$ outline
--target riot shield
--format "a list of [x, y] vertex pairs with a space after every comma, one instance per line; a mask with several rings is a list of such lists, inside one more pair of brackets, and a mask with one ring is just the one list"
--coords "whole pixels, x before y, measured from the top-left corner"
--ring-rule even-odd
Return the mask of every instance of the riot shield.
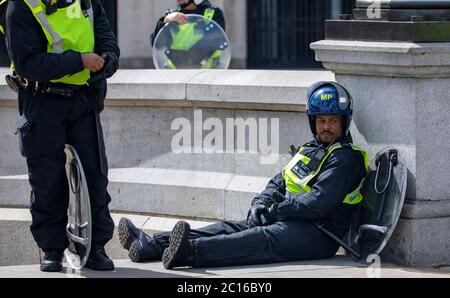
[[194, 14], [187, 15], [188, 23], [181, 25], [175, 22], [167, 23], [159, 32], [155, 40], [153, 48], [153, 58], [154, 64], [157, 69], [227, 69], [230, 63], [231, 55], [230, 43], [226, 34], [222, 28], [214, 21], [203, 16]]
[[76, 269], [81, 269], [86, 264], [89, 254], [91, 246], [92, 224], [90, 202], [86, 179], [80, 159], [74, 148], [67, 144], [65, 148], [66, 158], [66, 171], [69, 187], [69, 197], [68, 220], [66, 231], [69, 242], [69, 246], [64, 253], [69, 267]]
[[[405, 162], [401, 159], [397, 150], [393, 148], [386, 148], [377, 154], [376, 159], [376, 170], [369, 173], [361, 191], [364, 197], [358, 211], [352, 221], [348, 235], [347, 242], [351, 247], [359, 253], [359, 261], [365, 261], [371, 254], [379, 254], [384, 248], [391, 236], [399, 219], [405, 198], [407, 181], [407, 168]], [[355, 257], [355, 254], [350, 254]]]

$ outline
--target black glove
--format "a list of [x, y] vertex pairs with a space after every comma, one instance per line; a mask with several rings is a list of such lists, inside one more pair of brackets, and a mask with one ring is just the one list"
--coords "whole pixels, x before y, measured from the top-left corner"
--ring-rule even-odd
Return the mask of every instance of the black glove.
[[89, 84], [93, 84], [99, 81], [105, 80], [113, 76], [116, 71], [117, 71], [118, 67], [118, 59], [115, 53], [111, 52], [104, 52], [101, 56], [105, 61], [105, 63], [102, 69], [91, 75], [91, 77], [88, 82]]
[[276, 222], [278, 213], [277, 211], [278, 209], [278, 204], [276, 203], [274, 203], [268, 210], [261, 215], [261, 220], [263, 225], [270, 225]]
[[106, 79], [107, 79], [113, 76], [117, 71], [119, 67], [117, 55], [113, 52], [103, 52], [101, 56], [105, 61], [105, 63], [102, 72], [103, 70]]
[[261, 217], [263, 213], [267, 213], [268, 212], [268, 208], [264, 205], [258, 205], [256, 206], [251, 208], [248, 212], [247, 219], [247, 223], [250, 228], [252, 228], [263, 225], [262, 219]]

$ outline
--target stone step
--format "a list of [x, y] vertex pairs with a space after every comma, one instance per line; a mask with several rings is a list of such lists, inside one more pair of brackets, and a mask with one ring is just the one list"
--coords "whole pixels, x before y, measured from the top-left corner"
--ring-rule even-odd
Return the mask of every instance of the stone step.
[[[0, 266], [26, 265], [31, 264], [38, 264], [40, 259], [40, 252], [32, 237], [29, 227], [31, 223], [31, 216], [28, 209], [0, 208]], [[128, 258], [128, 254], [126, 250], [122, 248], [119, 241], [117, 228], [121, 217], [128, 217], [135, 225], [151, 235], [160, 231], [171, 231], [173, 227], [180, 218], [129, 214], [117, 213], [111, 214], [115, 224], [115, 229], [113, 239], [107, 244], [106, 249], [109, 256], [114, 259], [124, 259]], [[202, 221], [186, 218], [182, 218], [189, 223], [193, 229], [198, 229], [211, 223], [211, 221]]]
[[[111, 169], [109, 173], [110, 183], [108, 188], [112, 198], [110, 209], [116, 211], [133, 212], [188, 217], [197, 218], [238, 220], [246, 216], [247, 211], [254, 196], [263, 190], [270, 179], [269, 177], [258, 177], [238, 175], [227, 173], [167, 169], [147, 168], [126, 168], [124, 169]], [[29, 200], [30, 188], [26, 174], [17, 176], [0, 176], [0, 206], [28, 206]]]

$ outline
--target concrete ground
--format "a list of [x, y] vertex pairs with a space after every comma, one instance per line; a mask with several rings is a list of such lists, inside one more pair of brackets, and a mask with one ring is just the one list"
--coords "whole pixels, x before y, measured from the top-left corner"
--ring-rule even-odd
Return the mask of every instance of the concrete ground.
[[332, 259], [312, 261], [279, 263], [266, 265], [218, 268], [204, 268], [200, 269], [184, 268], [173, 270], [165, 270], [161, 262], [135, 263], [125, 259], [115, 261], [116, 270], [109, 272], [100, 272], [87, 269], [80, 271], [74, 271], [65, 267], [64, 272], [58, 273], [44, 273], [39, 271], [39, 265], [8, 266], [0, 267], [0, 278], [259, 278], [382, 278], [450, 278], [450, 267], [437, 269], [427, 268], [410, 268], [400, 267], [393, 264], [381, 264], [381, 267], [369, 267], [356, 263], [350, 258], [346, 256], [339, 255]]
[[[141, 263], [134, 263], [127, 259], [127, 252], [120, 247], [117, 237], [117, 228], [107, 248], [108, 254], [115, 259], [116, 270], [109, 272], [100, 272], [87, 269], [80, 271], [74, 271], [65, 267], [64, 272], [58, 273], [44, 273], [39, 271], [39, 253], [29, 233], [30, 216], [28, 210], [0, 208], [0, 261], [4, 262], [0, 269], [0, 278], [315, 278], [319, 277], [336, 278], [364, 278], [368, 277], [397, 278], [450, 278], [450, 267], [440, 268], [409, 268], [381, 262], [378, 266], [376, 262], [370, 267], [353, 261], [350, 257], [340, 254], [331, 259], [299, 262], [291, 262], [263, 265], [220, 268], [204, 268], [200, 269], [182, 268], [175, 270], [165, 270], [161, 262]], [[170, 230], [179, 219], [162, 217], [113, 213], [112, 216], [117, 227], [120, 218], [124, 216], [128, 217], [138, 226], [150, 234], [163, 230]], [[188, 220], [193, 228], [197, 228], [207, 225], [209, 221]], [[11, 246], [15, 243], [22, 243], [21, 249]], [[9, 264], [33, 264], [31, 265], [16, 265], [12, 266]]]

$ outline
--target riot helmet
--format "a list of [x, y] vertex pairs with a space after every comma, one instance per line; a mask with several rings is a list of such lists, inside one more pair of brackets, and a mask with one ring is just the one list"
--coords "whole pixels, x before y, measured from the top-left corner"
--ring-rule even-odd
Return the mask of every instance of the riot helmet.
[[317, 135], [315, 123], [314, 121], [316, 116], [321, 115], [342, 115], [344, 120], [343, 127], [343, 137], [348, 136], [353, 113], [353, 102], [350, 94], [343, 86], [338, 83], [329, 81], [322, 81], [313, 85], [308, 89], [307, 96], [307, 114], [309, 119], [309, 123], [312, 134], [315, 136]]

